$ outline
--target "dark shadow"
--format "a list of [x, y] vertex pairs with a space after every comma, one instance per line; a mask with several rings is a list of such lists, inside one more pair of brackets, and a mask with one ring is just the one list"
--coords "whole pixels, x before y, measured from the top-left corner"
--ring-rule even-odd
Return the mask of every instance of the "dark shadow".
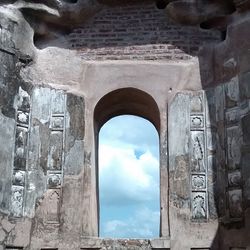
[[249, 71], [249, 56], [247, 52], [250, 47], [248, 36], [244, 32], [249, 23], [249, 19], [242, 22], [233, 23], [231, 16], [225, 18], [221, 17], [202, 24], [202, 27], [209, 29], [214, 27], [222, 29], [225, 39], [224, 41], [209, 46], [205, 46], [200, 50], [199, 59], [202, 85], [208, 102], [208, 117], [210, 121], [209, 128], [212, 132], [211, 140], [214, 146], [210, 153], [213, 158], [212, 164], [207, 167], [211, 174], [208, 184], [209, 202], [209, 212], [211, 220], [218, 220], [219, 224], [218, 230], [211, 249], [218, 250], [231, 250], [238, 249], [245, 250], [250, 246], [249, 237], [249, 190], [249, 170], [247, 170], [250, 162], [249, 157], [250, 154], [249, 149], [250, 141], [248, 136], [249, 132], [249, 111], [247, 104], [250, 98], [248, 94], [249, 84], [249, 78], [246, 72]]

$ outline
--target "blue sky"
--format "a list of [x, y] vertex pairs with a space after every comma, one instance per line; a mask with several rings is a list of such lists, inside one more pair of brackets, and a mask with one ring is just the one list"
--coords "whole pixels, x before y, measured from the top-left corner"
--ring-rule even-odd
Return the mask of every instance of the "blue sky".
[[153, 125], [145, 119], [139, 117], [126, 115], [116, 117], [108, 121], [101, 129], [99, 135], [99, 181], [100, 203], [100, 237], [128, 238], [154, 238], [159, 237], [159, 218], [160, 220], [159, 205], [159, 140], [157, 132]]

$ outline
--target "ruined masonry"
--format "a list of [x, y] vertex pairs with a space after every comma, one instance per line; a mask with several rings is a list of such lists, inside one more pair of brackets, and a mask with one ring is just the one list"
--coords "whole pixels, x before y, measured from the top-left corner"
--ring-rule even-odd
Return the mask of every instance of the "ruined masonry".
[[[250, 250], [250, 31], [250, 0], [127, 0], [2, 0], [0, 4], [0, 212], [0, 250], [109, 250], [140, 250]], [[138, 115], [152, 122], [160, 136], [160, 220], [159, 237], [155, 239], [103, 239], [99, 237], [98, 142], [98, 134], [102, 125], [112, 117], [124, 114]]]

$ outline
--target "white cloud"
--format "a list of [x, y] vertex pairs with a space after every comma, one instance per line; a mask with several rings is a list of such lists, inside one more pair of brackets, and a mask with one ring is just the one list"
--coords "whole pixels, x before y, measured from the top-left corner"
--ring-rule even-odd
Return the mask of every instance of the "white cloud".
[[137, 159], [132, 149], [123, 149], [105, 145], [101, 145], [100, 148], [100, 168], [99, 168], [101, 196], [105, 199], [105, 203], [113, 204], [117, 203], [121, 204], [121, 200], [132, 203], [150, 200], [158, 200], [159, 180], [159, 164], [157, 159], [148, 151], [142, 155]]
[[[103, 227], [103, 236], [115, 237], [122, 238], [150, 238], [159, 237], [159, 227], [158, 229], [159, 221], [159, 213], [160, 212], [151, 210], [148, 208], [144, 207], [137, 211], [131, 216], [124, 221], [120, 220], [111, 220], [106, 222]], [[158, 235], [156, 233], [157, 231]]]
[[158, 236], [159, 218], [159, 147], [158, 135], [152, 124], [143, 119], [132, 116], [117, 117], [105, 124], [101, 130], [99, 140], [99, 186], [101, 209], [101, 236], [120, 237], [122, 238], [127, 237], [149, 238]]

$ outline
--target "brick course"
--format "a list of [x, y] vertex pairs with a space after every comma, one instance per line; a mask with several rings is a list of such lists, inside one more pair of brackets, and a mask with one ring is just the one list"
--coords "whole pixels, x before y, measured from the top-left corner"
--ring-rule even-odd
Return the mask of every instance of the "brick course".
[[221, 40], [220, 32], [203, 30], [198, 27], [184, 27], [174, 23], [169, 20], [164, 10], [158, 10], [154, 4], [145, 4], [115, 7], [107, 7], [100, 12], [91, 20], [81, 27], [74, 30], [68, 35], [67, 39], [72, 49], [78, 50], [82, 58], [86, 60], [177, 60], [187, 60], [197, 55], [200, 46], [207, 43], [217, 42]]

